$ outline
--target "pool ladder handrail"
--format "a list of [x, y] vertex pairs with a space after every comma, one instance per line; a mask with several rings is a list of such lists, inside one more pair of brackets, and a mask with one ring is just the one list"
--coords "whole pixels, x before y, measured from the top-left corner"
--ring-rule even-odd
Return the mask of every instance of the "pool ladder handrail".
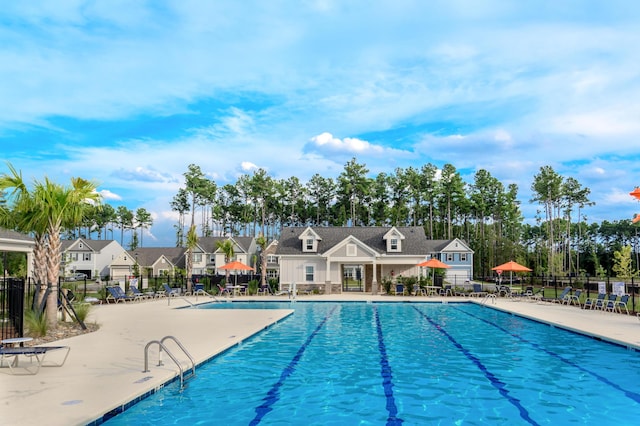
[[494, 305], [496, 302], [496, 297], [497, 297], [495, 293], [487, 293], [487, 295], [486, 295], [481, 303], [482, 305], [486, 304], [490, 299]]
[[144, 362], [144, 373], [150, 372], [148, 365], [148, 349], [153, 344], [158, 344], [159, 348], [159, 358], [157, 366], [163, 366], [162, 357], [162, 351], [166, 352], [167, 354], [174, 362], [178, 366], [180, 375], [180, 389], [184, 388], [185, 375], [182, 365], [164, 343], [166, 339], [170, 339], [174, 341], [182, 351], [190, 360], [192, 373], [188, 378], [195, 377], [196, 373], [195, 361], [191, 355], [175, 336], [168, 335], [159, 340], [153, 340], [147, 343], [145, 347]]

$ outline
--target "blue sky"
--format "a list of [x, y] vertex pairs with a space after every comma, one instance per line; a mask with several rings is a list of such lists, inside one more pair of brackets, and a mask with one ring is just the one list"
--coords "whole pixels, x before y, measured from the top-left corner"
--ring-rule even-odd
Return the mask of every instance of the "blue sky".
[[45, 176], [63, 184], [75, 175], [96, 181], [108, 203], [150, 210], [155, 222], [144, 245], [173, 245], [175, 216], [168, 203], [181, 185], [188, 164], [195, 163], [221, 186], [260, 166], [276, 178], [298, 177], [304, 182], [316, 172], [326, 177], [337, 177], [352, 156], [369, 168], [371, 176], [400, 167], [453, 164], [469, 183], [477, 169], [485, 168], [504, 183], [518, 183], [525, 218], [532, 223], [538, 205], [529, 204], [531, 183], [539, 168], [546, 165], [590, 188], [596, 205], [584, 211], [588, 221], [631, 219], [640, 207], [628, 194], [640, 181], [640, 3], [633, 1], [400, 0], [380, 1], [341, 0], [253, 1], [117, 1], [54, 0], [5, 3], [0, 18], [0, 137], [4, 157], [28, 178], [41, 179]]

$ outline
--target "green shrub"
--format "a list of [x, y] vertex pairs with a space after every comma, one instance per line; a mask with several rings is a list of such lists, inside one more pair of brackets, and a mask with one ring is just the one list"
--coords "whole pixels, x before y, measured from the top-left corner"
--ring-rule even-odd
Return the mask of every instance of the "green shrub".
[[259, 281], [254, 279], [248, 282], [248, 294], [251, 295], [257, 294], [258, 284], [259, 286]]
[[72, 303], [73, 310], [75, 311], [77, 319], [82, 322], [84, 323], [91, 309], [91, 304], [87, 303]]
[[29, 335], [32, 337], [39, 337], [46, 336], [48, 329], [48, 327], [45, 315], [36, 311], [32, 310], [25, 311], [25, 325], [28, 336]]

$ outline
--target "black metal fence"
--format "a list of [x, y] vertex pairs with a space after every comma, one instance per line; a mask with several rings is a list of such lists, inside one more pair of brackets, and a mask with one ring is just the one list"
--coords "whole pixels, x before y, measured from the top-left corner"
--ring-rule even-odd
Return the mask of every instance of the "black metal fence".
[[2, 322], [1, 335], [1, 340], [17, 337], [23, 337], [24, 333], [24, 317], [25, 295], [25, 283], [24, 279], [8, 278], [0, 281], [0, 305]]

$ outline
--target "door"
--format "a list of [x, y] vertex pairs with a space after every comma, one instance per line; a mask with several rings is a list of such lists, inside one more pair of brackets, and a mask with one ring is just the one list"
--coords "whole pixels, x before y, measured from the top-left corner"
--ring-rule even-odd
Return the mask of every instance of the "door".
[[362, 292], [364, 284], [363, 274], [364, 270], [363, 265], [350, 265], [342, 265], [342, 282], [343, 292]]

